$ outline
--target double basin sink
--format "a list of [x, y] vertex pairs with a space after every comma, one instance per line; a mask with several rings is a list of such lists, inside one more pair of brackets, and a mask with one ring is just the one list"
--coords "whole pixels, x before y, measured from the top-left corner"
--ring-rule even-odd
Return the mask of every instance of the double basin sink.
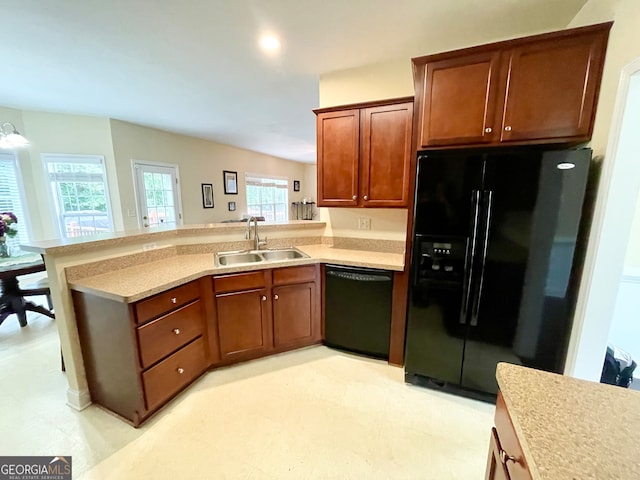
[[215, 253], [214, 257], [216, 266], [233, 266], [245, 264], [265, 263], [286, 260], [305, 258], [309, 258], [309, 256], [295, 248], [291, 247], [289, 248], [279, 249], [257, 250], [226, 252], [221, 252]]

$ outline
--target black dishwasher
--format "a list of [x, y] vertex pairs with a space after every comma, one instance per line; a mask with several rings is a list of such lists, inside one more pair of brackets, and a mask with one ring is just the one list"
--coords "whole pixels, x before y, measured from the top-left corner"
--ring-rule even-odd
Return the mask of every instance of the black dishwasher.
[[325, 272], [325, 345], [388, 360], [391, 316], [393, 273], [385, 270], [326, 265]]

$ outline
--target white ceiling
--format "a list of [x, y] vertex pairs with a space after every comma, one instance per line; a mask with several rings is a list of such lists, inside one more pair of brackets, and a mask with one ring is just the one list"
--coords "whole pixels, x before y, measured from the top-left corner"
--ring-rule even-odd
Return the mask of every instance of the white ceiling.
[[[565, 27], [587, 0], [143, 0], [0, 0], [0, 105], [18, 108], [103, 116], [182, 133], [298, 161], [315, 162], [315, 118], [310, 109], [317, 107], [319, 74], [382, 61], [425, 54]], [[257, 47], [258, 36], [266, 30], [279, 34], [284, 45], [278, 57], [265, 56]]]

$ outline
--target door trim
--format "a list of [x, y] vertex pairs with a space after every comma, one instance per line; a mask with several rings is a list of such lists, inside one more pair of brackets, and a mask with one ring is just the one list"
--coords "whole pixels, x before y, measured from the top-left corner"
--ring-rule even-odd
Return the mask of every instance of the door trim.
[[143, 165], [158, 167], [173, 168], [175, 171], [177, 181], [176, 190], [176, 205], [177, 209], [176, 222], [177, 225], [183, 225], [184, 222], [183, 217], [184, 217], [183, 213], [181, 197], [179, 165], [161, 162], [143, 160], [131, 159], [132, 182], [133, 184], [135, 204], [138, 228], [143, 229], [142, 216], [140, 209], [138, 182], [136, 171], [136, 166]]

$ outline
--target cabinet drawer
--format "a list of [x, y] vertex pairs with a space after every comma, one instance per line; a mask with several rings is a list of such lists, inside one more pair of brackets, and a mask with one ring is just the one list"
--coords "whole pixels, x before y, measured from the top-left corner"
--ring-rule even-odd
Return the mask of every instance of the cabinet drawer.
[[273, 284], [277, 285], [295, 283], [314, 282], [316, 277], [316, 265], [311, 265], [309, 266], [292, 267], [275, 269], [273, 271]]
[[528, 467], [510, 417], [503, 398], [500, 391], [497, 398], [495, 416], [495, 424], [500, 446], [508, 456], [514, 457], [516, 461], [507, 461], [506, 466], [511, 480], [531, 480]]
[[136, 323], [140, 324], [159, 316], [183, 305], [199, 297], [200, 293], [199, 283], [195, 281], [154, 296], [140, 302], [135, 305], [136, 317]]
[[143, 382], [148, 410], [153, 410], [199, 376], [206, 368], [205, 344], [203, 339], [199, 338], [142, 374]]
[[265, 275], [264, 271], [255, 272], [218, 276], [220, 277], [214, 277], [214, 289], [216, 293], [221, 293], [262, 288], [265, 286]]
[[144, 325], [138, 328], [138, 334], [140, 349], [140, 358], [142, 367], [146, 368], [202, 334], [202, 313], [200, 299], [196, 301]]

